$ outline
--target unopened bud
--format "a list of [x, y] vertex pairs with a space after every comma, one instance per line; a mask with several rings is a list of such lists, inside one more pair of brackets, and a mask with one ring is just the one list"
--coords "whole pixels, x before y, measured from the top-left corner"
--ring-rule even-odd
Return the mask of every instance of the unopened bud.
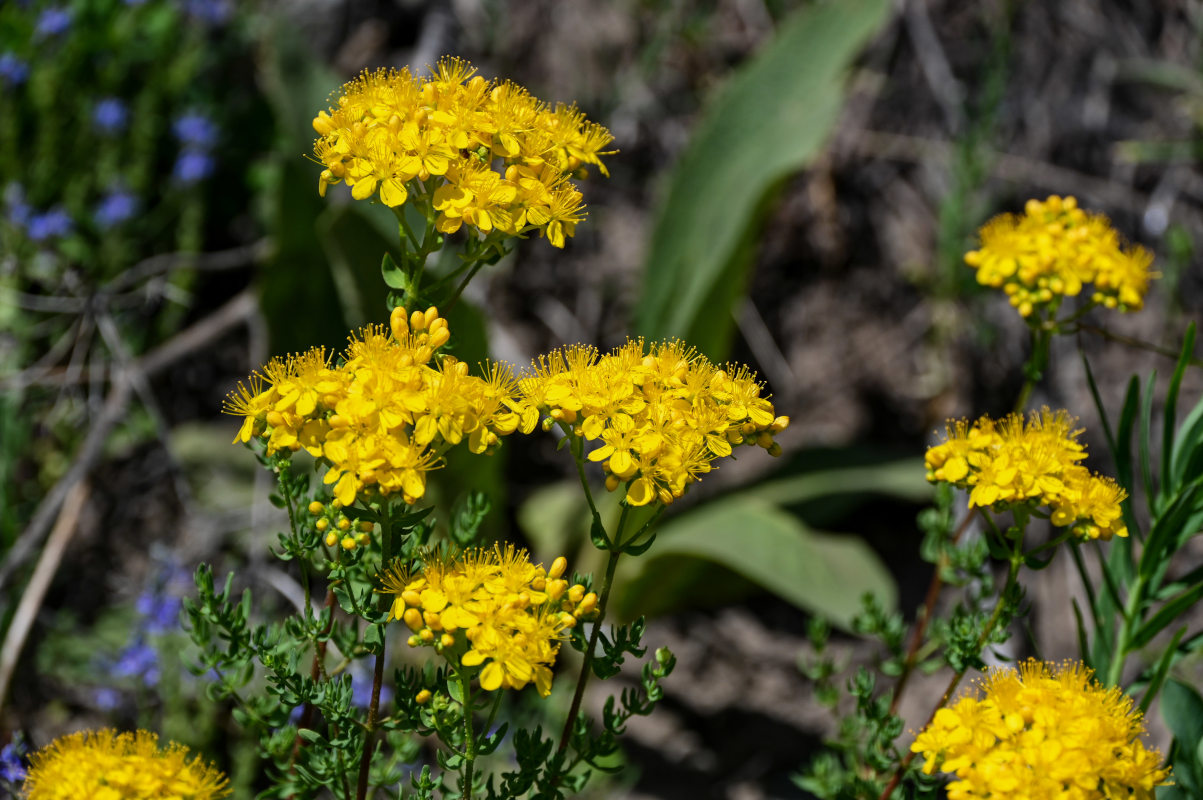
[[434, 633], [428, 629], [424, 629], [418, 633], [418, 636], [421, 641], [428, 644], [434, 640]]
[[325, 518], [322, 518], [317, 520], [315, 524], [315, 528], [320, 532], [326, 531], [329, 527], [329, 520]]
[[554, 560], [548, 572], [548, 577], [553, 579], [560, 578], [565, 572], [567, 568], [567, 562], [565, 557], [561, 556]]
[[412, 590], [405, 590], [401, 595], [407, 605], [417, 607], [421, 606], [421, 597], [419, 592]]
[[409, 321], [410, 329], [416, 332], [424, 330], [425, 326], [425, 315], [420, 311], [415, 310], [410, 316]]
[[344, 531], [349, 530], [351, 526], [351, 522], [348, 518], [344, 517], [338, 520], [337, 526], [339, 530]]
[[437, 307], [432, 306], [425, 310], [423, 327], [429, 328], [435, 320], [439, 318]]
[[415, 702], [420, 705], [423, 705], [427, 703], [431, 700], [432, 695], [429, 690], [424, 689], [415, 694]]
[[308, 510], [311, 515], [318, 515], [322, 513], [325, 507], [322, 502], [314, 500], [308, 506]]
[[342, 537], [342, 539], [340, 544], [344, 550], [352, 551], [357, 547], [357, 543], [354, 537], [348, 536]]
[[335, 532], [331, 532], [326, 535], [325, 542], [326, 546], [331, 547], [335, 546], [339, 538]]
[[425, 626], [421, 612], [417, 608], [411, 607], [406, 609], [403, 616], [403, 620], [408, 627], [415, 632], [421, 631]]
[[389, 320], [394, 339], [401, 339], [408, 335], [409, 329], [406, 317], [406, 312], [404, 306], [398, 306], [391, 311]]
[[440, 638], [440, 644], [445, 648], [452, 648], [455, 644], [455, 637], [449, 633], [444, 633]]
[[585, 595], [580, 604], [578, 610], [582, 615], [591, 613], [597, 606], [598, 600], [596, 593], [591, 592]]
[[568, 599], [574, 604], [579, 604], [582, 600], [586, 593], [585, 587], [579, 583], [571, 587], [568, 591]]

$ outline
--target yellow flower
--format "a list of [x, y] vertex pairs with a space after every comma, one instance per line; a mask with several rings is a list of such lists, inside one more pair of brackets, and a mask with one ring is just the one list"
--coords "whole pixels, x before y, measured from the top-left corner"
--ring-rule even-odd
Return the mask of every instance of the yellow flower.
[[586, 594], [583, 585], [571, 586], [561, 578], [567, 564], [562, 558], [556, 560], [550, 569], [531, 563], [526, 551], [499, 544], [490, 549], [471, 549], [452, 561], [436, 552], [424, 553], [425, 567], [413, 575], [394, 565], [380, 576], [382, 593], [394, 595], [388, 619], [404, 621], [415, 634], [408, 639], [411, 646], [433, 646], [458, 665], [471, 668], [481, 667], [478, 677], [481, 687], [491, 692], [503, 687], [518, 690], [533, 682], [542, 697], [550, 694], [553, 664], [569, 628], [593, 612], [597, 595]]
[[495, 231], [510, 237], [536, 231], [560, 248], [584, 216], [581, 196], [569, 179], [583, 176], [585, 165], [596, 165], [603, 174], [608, 174], [601, 158], [613, 152], [604, 149], [613, 139], [605, 128], [587, 120], [577, 108], [561, 105], [551, 108], [511, 82], [485, 82], [466, 61], [444, 57], [428, 78], [415, 77], [408, 69], [365, 72], [344, 86], [335, 106], [318, 114], [312, 124], [319, 137], [314, 145], [314, 159], [323, 166], [318, 189], [323, 196], [328, 185], [346, 181], [357, 200], [379, 195], [381, 202], [393, 208], [417, 196], [437, 212], [437, 230], [450, 234], [467, 225], [483, 236]]
[[1065, 410], [1053, 412], [1046, 408], [1026, 419], [1017, 412], [997, 422], [985, 416], [971, 425], [966, 421], [950, 422], [946, 428], [943, 441], [928, 448], [925, 457], [928, 481], [948, 483], [970, 492], [969, 507], [1016, 506], [1045, 507], [1054, 526], [1070, 527], [1079, 537], [1096, 539], [1128, 536], [1123, 522], [1121, 505], [1127, 494], [1115, 481], [1092, 474], [1078, 463], [1086, 457], [1085, 447], [1077, 440], [1082, 431], [1073, 429], [1075, 421]]
[[539, 416], [568, 426], [573, 434], [591, 442], [601, 440], [586, 458], [601, 463], [611, 492], [626, 483], [625, 501], [635, 507], [654, 502], [669, 504], [711, 468], [714, 461], [731, 454], [733, 445], [759, 445], [775, 455], [781, 452], [773, 437], [789, 425], [789, 417], [777, 416], [755, 375], [742, 365], [720, 368], [678, 341], [648, 345], [638, 338], [602, 356], [593, 347], [569, 346], [540, 358], [518, 384], [525, 405], [523, 431], [532, 431]]
[[198, 758], [190, 759], [186, 747], [173, 743], [163, 750], [158, 748], [156, 735], [150, 732], [122, 733], [107, 729], [93, 732], [80, 732], [59, 738], [32, 756], [30, 769], [23, 787], [23, 796], [30, 800], [177, 800], [211, 800], [229, 795], [228, 781], [221, 772]]
[[287, 359], [276, 359], [229, 396], [224, 411], [245, 419], [234, 441], [262, 440], [268, 454], [304, 449], [329, 466], [323, 478], [341, 504], [348, 506], [364, 493], [401, 494], [406, 503], [416, 503], [426, 492], [426, 473], [439, 467], [447, 450], [465, 440], [471, 453], [491, 453], [503, 436], [516, 430], [520, 421], [515, 382], [509, 369], [494, 364], [485, 378], [470, 375], [466, 364], [438, 352], [450, 339], [449, 323], [433, 307], [406, 317], [402, 308], [394, 312], [389, 327], [369, 326], [351, 339], [338, 366], [331, 366], [322, 347]]
[[1015, 670], [995, 669], [981, 682], [979, 695], [962, 697], [951, 707], [941, 709], [910, 747], [925, 759], [923, 770], [928, 775], [937, 770], [956, 775], [947, 788], [949, 800], [979, 798], [1022, 797], [1031, 800], [1107, 800], [1120, 797], [1153, 800], [1156, 786], [1168, 783], [1169, 770], [1161, 766], [1161, 754], [1145, 747], [1143, 718], [1121, 689], [1099, 685], [1090, 669], [1074, 661], [1055, 666], [1029, 659]]
[[995, 217], [979, 230], [980, 247], [966, 254], [965, 262], [975, 269], [979, 284], [1003, 289], [1023, 317], [1054, 315], [1063, 298], [1079, 295], [1085, 284], [1094, 284], [1089, 296], [1092, 303], [1125, 311], [1140, 310], [1150, 280], [1159, 275], [1150, 270], [1152, 255], [1140, 246], [1126, 246], [1105, 217], [1078, 209], [1075, 198], [1051, 196], [1044, 201], [1029, 200], [1022, 215], [1005, 214]]

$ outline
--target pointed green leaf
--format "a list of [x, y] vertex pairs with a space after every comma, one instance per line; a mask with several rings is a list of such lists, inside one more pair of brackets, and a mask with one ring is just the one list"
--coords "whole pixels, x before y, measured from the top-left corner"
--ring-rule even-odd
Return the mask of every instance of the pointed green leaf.
[[714, 359], [725, 358], [732, 329], [732, 312], [746, 282], [746, 273], [754, 255], [754, 238], [775, 188], [788, 176], [810, 163], [819, 153], [843, 108], [845, 73], [860, 50], [888, 18], [891, 5], [884, 0], [845, 0], [806, 6], [781, 26], [774, 38], [734, 74], [708, 106], [693, 139], [675, 167], [657, 219], [644, 268], [644, 284], [636, 314], [636, 331], [653, 339], [680, 336]]

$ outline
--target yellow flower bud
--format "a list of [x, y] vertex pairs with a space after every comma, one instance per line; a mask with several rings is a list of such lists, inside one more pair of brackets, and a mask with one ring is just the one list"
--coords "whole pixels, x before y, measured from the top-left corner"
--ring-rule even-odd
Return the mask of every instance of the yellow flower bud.
[[560, 578], [565, 572], [567, 568], [567, 562], [565, 557], [561, 556], [555, 559], [547, 573], [549, 578]]
[[337, 526], [339, 530], [344, 531], [349, 530], [351, 526], [351, 522], [348, 518], [344, 517], [339, 519]]
[[344, 550], [353, 551], [357, 545], [355, 538], [350, 536], [344, 536], [342, 539], [340, 544]]
[[431, 700], [432, 696], [431, 692], [429, 690], [423, 689], [416, 694], [415, 698], [415, 702], [420, 705], [423, 705], [427, 703]]
[[445, 648], [449, 648], [454, 647], [456, 641], [454, 636], [449, 633], [443, 633], [440, 639], [441, 645]]
[[399, 340], [405, 338], [409, 333], [409, 328], [406, 316], [406, 312], [404, 306], [399, 306], [394, 308], [390, 314], [389, 323], [394, 338]]
[[568, 591], [568, 599], [574, 604], [579, 604], [582, 600], [586, 593], [585, 587], [580, 584], [575, 584]]
[[315, 528], [320, 532], [326, 531], [329, 527], [329, 520], [325, 518], [320, 518], [315, 524]]
[[320, 502], [315, 500], [310, 503], [308, 507], [308, 510], [311, 515], [318, 515], [322, 513], [324, 509], [324, 505]]
[[424, 330], [425, 326], [425, 315], [421, 312], [416, 310], [410, 315], [409, 322], [410, 329], [416, 332]]
[[325, 540], [325, 544], [329, 547], [335, 546], [339, 538], [335, 532], [331, 532], [327, 534]]
[[407, 590], [402, 592], [402, 597], [408, 606], [419, 607], [421, 606], [421, 597], [419, 592], [412, 590]]
[[590, 592], [583, 598], [578, 608], [578, 613], [581, 615], [589, 614], [597, 607], [598, 599], [596, 593]]
[[421, 631], [425, 626], [421, 611], [415, 607], [411, 607], [406, 609], [403, 616], [403, 620], [408, 627], [415, 632]]
[[423, 327], [429, 329], [435, 320], [439, 318], [437, 307], [431, 306], [425, 311]]
[[422, 642], [427, 644], [431, 643], [434, 639], [434, 633], [428, 629], [424, 629], [418, 633], [418, 637]]
[[359, 530], [364, 532], [369, 533], [373, 532], [374, 528], [374, 523], [368, 520], [361, 520], [358, 524]]

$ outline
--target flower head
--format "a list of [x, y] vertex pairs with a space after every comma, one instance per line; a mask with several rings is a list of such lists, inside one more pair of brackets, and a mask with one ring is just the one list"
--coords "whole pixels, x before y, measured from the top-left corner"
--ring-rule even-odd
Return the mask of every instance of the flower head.
[[71, 217], [62, 207], [57, 206], [45, 212], [32, 215], [29, 219], [27, 232], [31, 240], [40, 242], [55, 238], [65, 237], [71, 233], [74, 227], [74, 223]]
[[425, 567], [413, 574], [394, 566], [381, 576], [382, 592], [394, 596], [388, 619], [402, 620], [414, 633], [409, 639], [410, 646], [431, 646], [464, 667], [481, 667], [479, 683], [488, 692], [504, 688], [519, 690], [533, 682], [542, 697], [550, 694], [553, 666], [560, 644], [580, 617], [589, 617], [596, 608], [597, 596], [563, 579], [567, 561], [557, 558], [550, 569], [531, 563], [526, 551], [499, 544], [490, 549], [471, 549], [453, 559], [432, 550], [424, 554]]
[[924, 772], [930, 774], [936, 770], [956, 774], [948, 789], [949, 800], [998, 797], [1024, 797], [1033, 800], [1101, 800], [1120, 797], [1153, 800], [1155, 786], [1166, 784], [1170, 771], [1162, 766], [1159, 752], [1145, 748], [1143, 719], [1130, 698], [1117, 688], [1101, 686], [1088, 668], [1074, 661], [1055, 666], [1029, 659], [1016, 670], [995, 669], [980, 683], [980, 691], [938, 711], [930, 725], [917, 737], [910, 749], [925, 758]]
[[668, 503], [681, 496], [689, 485], [711, 470], [713, 461], [731, 454], [734, 445], [758, 445], [777, 455], [781, 449], [772, 438], [789, 425], [789, 417], [777, 416], [754, 373], [737, 364], [720, 368], [700, 354], [677, 341], [649, 345], [637, 338], [603, 356], [590, 346], [569, 346], [540, 358], [518, 384], [524, 400], [522, 428], [529, 433], [543, 414], [547, 425], [559, 422], [587, 441], [596, 443], [587, 459], [601, 463], [611, 492], [625, 484], [625, 499], [629, 504]]
[[1076, 421], [1064, 410], [1053, 412], [1046, 408], [1026, 418], [1016, 412], [997, 422], [985, 416], [971, 425], [966, 421], [950, 422], [940, 443], [928, 448], [925, 458], [928, 481], [949, 483], [970, 492], [969, 507], [1016, 506], [1045, 507], [1054, 525], [1071, 528], [1079, 537], [1095, 539], [1127, 536], [1120, 505], [1127, 493], [1112, 480], [1093, 474], [1078, 463], [1086, 458], [1085, 446], [1077, 440], [1082, 431], [1073, 428]]
[[426, 474], [439, 466], [445, 451], [463, 442], [472, 453], [487, 453], [518, 426], [513, 380], [507, 368], [495, 365], [484, 378], [470, 375], [467, 364], [438, 352], [450, 339], [449, 323], [432, 307], [407, 319], [403, 308], [394, 310], [388, 330], [381, 326], [367, 327], [350, 341], [338, 366], [330, 364], [322, 348], [272, 362], [229, 396], [225, 410], [244, 419], [235, 441], [263, 440], [269, 454], [304, 449], [329, 465], [324, 478], [338, 501], [347, 507], [362, 493], [400, 494], [410, 504], [426, 494]]
[[173, 176], [180, 183], [184, 185], [190, 185], [200, 182], [211, 175], [215, 166], [214, 158], [205, 151], [192, 148], [186, 148], [179, 155], [173, 168]]
[[111, 228], [128, 220], [136, 214], [138, 209], [138, 198], [130, 192], [117, 187], [105, 195], [94, 210], [93, 217], [97, 225], [103, 229]]
[[202, 113], [193, 111], [180, 116], [173, 122], [173, 131], [177, 139], [182, 145], [203, 150], [210, 150], [216, 144], [218, 133], [218, 128], [210, 118]]
[[229, 794], [228, 782], [222, 773], [198, 758], [190, 758], [187, 748], [174, 743], [163, 749], [159, 749], [156, 735], [149, 732], [119, 733], [110, 729], [92, 732], [81, 732], [61, 737], [33, 755], [23, 789], [26, 800], [74, 800], [91, 797], [113, 800], [168, 800], [172, 798], [189, 798], [193, 800], [213, 800]]
[[965, 255], [965, 262], [975, 269], [978, 283], [1003, 289], [1022, 316], [1039, 318], [1054, 313], [1064, 297], [1078, 296], [1091, 283], [1088, 296], [1093, 303], [1125, 311], [1140, 310], [1150, 281], [1158, 275], [1150, 269], [1153, 256], [1141, 246], [1126, 246], [1105, 217], [1078, 209], [1075, 198], [1051, 196], [1044, 201], [1029, 200], [1023, 215], [1003, 214], [989, 221], [979, 232], [980, 247]]
[[47, 8], [41, 12], [35, 26], [35, 35], [41, 37], [55, 37], [66, 33], [69, 29], [73, 20], [73, 14], [71, 10], [55, 6]]
[[117, 133], [123, 130], [128, 120], [128, 110], [126, 106], [120, 99], [113, 97], [107, 97], [100, 100], [93, 109], [92, 120], [96, 129], [102, 133], [109, 134]]
[[416, 77], [407, 69], [366, 72], [344, 86], [335, 106], [318, 114], [312, 123], [319, 136], [314, 146], [315, 158], [324, 168], [318, 183], [321, 195], [331, 183], [347, 182], [355, 199], [376, 197], [392, 208], [420, 195], [437, 215], [437, 230], [452, 234], [467, 225], [481, 235], [517, 236], [537, 230], [559, 248], [583, 218], [582, 196], [569, 180], [590, 164], [607, 174], [601, 158], [612, 138], [606, 129], [588, 120], [575, 107], [545, 104], [514, 83], [484, 80], [469, 64], [453, 57], [441, 60], [428, 77]]
[[24, 83], [28, 76], [29, 69], [27, 62], [10, 52], [0, 53], [0, 80], [10, 86], [17, 86]]

